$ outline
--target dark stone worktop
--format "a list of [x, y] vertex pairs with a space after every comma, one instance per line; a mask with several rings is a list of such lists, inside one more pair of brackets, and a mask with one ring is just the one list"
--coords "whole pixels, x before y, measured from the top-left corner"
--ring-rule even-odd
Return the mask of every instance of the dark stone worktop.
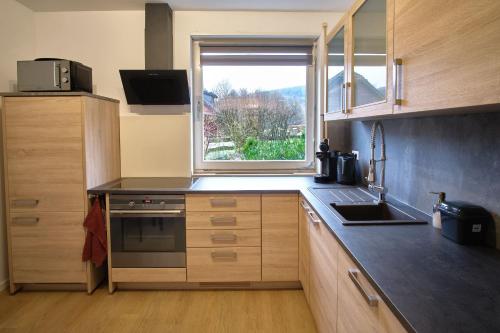
[[[433, 228], [431, 224], [418, 225], [343, 226], [327, 206], [308, 190], [308, 187], [333, 186], [314, 184], [311, 177], [234, 177], [202, 177], [189, 188], [176, 189], [176, 193], [202, 192], [206, 193], [229, 192], [300, 192], [333, 233], [341, 245], [359, 266], [382, 297], [408, 329], [420, 332], [500, 332], [500, 252], [491, 248], [461, 246], [441, 236], [439, 231]], [[101, 186], [88, 193], [131, 193], [126, 189], [112, 189]], [[428, 215], [423, 215], [429, 221]]]

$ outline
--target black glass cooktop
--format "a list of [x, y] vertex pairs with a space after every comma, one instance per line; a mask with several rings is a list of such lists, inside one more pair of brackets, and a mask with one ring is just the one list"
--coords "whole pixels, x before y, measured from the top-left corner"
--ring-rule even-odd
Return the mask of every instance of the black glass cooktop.
[[183, 177], [170, 177], [162, 178], [164, 177], [152, 178], [122, 178], [121, 180], [114, 184], [109, 185], [109, 188], [114, 189], [121, 189], [125, 190], [127, 189], [136, 190], [138, 189], [145, 190], [152, 189], [150, 190], [161, 189], [190, 189], [197, 180], [197, 178]]

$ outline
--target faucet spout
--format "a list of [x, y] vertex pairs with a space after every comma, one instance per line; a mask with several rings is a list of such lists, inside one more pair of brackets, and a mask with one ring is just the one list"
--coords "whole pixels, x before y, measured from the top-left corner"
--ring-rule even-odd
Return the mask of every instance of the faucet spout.
[[[372, 126], [371, 133], [370, 145], [371, 151], [371, 157], [369, 163], [369, 170], [367, 178], [368, 183], [368, 187], [370, 190], [378, 193], [378, 203], [384, 202], [386, 190], [385, 185], [385, 163], [386, 159], [385, 144], [385, 135], [383, 126], [380, 121], [375, 121]], [[379, 160], [375, 160], [376, 137], [377, 131], [378, 130], [380, 137], [381, 142], [380, 145], [380, 155]], [[377, 163], [380, 163], [380, 181], [378, 185], [376, 183], [376, 167]]]

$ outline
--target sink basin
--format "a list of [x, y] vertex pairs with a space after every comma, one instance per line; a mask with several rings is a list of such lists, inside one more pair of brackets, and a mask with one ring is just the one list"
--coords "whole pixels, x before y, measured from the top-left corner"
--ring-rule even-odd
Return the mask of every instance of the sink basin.
[[348, 205], [340, 205], [335, 203], [331, 203], [332, 210], [340, 219], [344, 225], [364, 225], [368, 224], [372, 225], [375, 224], [379, 225], [390, 224], [423, 224], [427, 223], [416, 218], [406, 213], [394, 206], [388, 203], [372, 204], [365, 203]]

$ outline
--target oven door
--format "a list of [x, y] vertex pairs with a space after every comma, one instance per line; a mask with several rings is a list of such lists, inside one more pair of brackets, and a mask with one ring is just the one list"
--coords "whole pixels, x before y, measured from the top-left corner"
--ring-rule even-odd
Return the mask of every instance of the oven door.
[[110, 216], [112, 267], [126, 267], [130, 268], [149, 267], [186, 267], [186, 245], [185, 214], [183, 210], [162, 210], [156, 211], [146, 210], [142, 211], [136, 210], [112, 210]]

